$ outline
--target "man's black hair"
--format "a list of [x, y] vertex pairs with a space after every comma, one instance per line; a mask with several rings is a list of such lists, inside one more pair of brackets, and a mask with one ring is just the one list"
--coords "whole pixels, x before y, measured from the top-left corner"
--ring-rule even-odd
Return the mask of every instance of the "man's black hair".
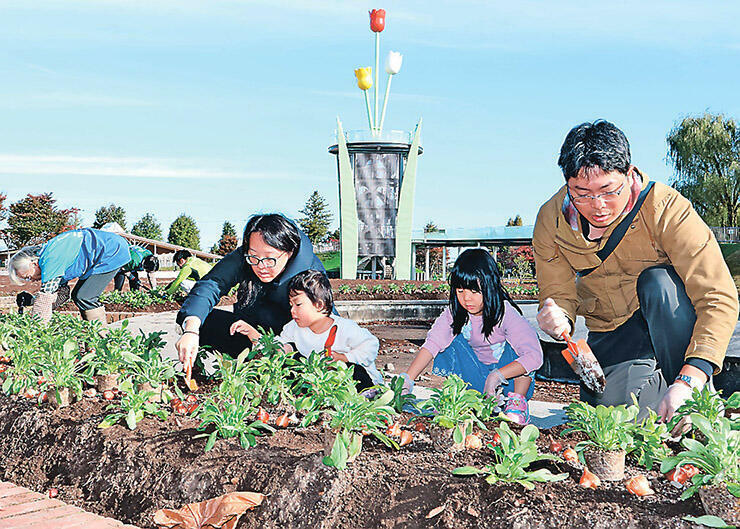
[[626, 175], [629, 170], [631, 163], [630, 146], [625, 134], [613, 124], [604, 120], [597, 120], [592, 123], [586, 122], [572, 128], [566, 137], [561, 149], [558, 164], [563, 172], [566, 182], [571, 178], [577, 177], [582, 169], [584, 169], [584, 176], [588, 178], [592, 170], [596, 168], [604, 172], [610, 172], [615, 170]]
[[175, 263], [182, 259], [186, 260], [193, 256], [192, 255], [192, 254], [189, 250], [183, 249], [176, 251], [173, 258]]
[[144, 257], [142, 261], [142, 265], [143, 269], [147, 272], [155, 272], [159, 270], [159, 260], [156, 256], [152, 255], [147, 255], [149, 256]]
[[289, 282], [288, 287], [291, 296], [302, 291], [314, 305], [321, 303], [323, 307], [323, 312], [328, 315], [332, 313], [333, 309], [333, 296], [329, 280], [325, 274], [319, 271], [313, 270], [305, 270], [295, 275]]

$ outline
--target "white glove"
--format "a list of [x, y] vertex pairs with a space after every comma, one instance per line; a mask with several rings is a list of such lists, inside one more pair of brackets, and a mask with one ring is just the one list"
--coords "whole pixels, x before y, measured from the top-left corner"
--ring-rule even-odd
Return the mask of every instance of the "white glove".
[[484, 392], [486, 395], [493, 396], [501, 385], [508, 383], [508, 381], [501, 373], [498, 369], [493, 369], [489, 374], [486, 379], [484, 387]]
[[541, 330], [554, 338], [559, 340], [564, 332], [570, 333], [570, 323], [565, 313], [551, 298], [547, 298], [543, 303], [542, 307], [538, 313], [536, 319]]
[[408, 374], [404, 372], [399, 375], [404, 379], [403, 389], [402, 390], [402, 395], [406, 395], [412, 393], [414, 386], [414, 382]]
[[[682, 382], [675, 382], [669, 386], [666, 393], [660, 403], [657, 412], [659, 417], [665, 422], [670, 421], [678, 408], [687, 400], [692, 396], [692, 388]], [[674, 429], [672, 434], [677, 435], [687, 430], [689, 426], [688, 417], [684, 417]]]

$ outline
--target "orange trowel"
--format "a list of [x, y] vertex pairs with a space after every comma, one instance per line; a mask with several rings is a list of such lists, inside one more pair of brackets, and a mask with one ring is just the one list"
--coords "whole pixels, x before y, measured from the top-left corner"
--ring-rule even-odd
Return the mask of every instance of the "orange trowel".
[[562, 351], [563, 356], [573, 370], [581, 379], [588, 388], [597, 393], [603, 393], [606, 386], [606, 380], [603, 370], [585, 339], [581, 339], [576, 342], [573, 341], [568, 333], [564, 332], [561, 337], [567, 344], [567, 348]]

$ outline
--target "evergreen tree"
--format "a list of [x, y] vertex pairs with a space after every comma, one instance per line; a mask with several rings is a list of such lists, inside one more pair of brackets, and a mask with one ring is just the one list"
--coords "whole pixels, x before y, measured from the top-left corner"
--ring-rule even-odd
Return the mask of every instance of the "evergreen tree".
[[125, 232], [126, 230], [126, 216], [125, 209], [112, 203], [110, 205], [99, 208], [95, 213], [95, 220], [92, 226], [93, 228], [98, 229], [102, 228], [106, 224], [112, 222], [118, 223]]
[[301, 227], [313, 244], [319, 243], [325, 239], [328, 229], [333, 217], [329, 210], [327, 201], [315, 190], [308, 199], [304, 208], [299, 212], [304, 216], [298, 220]]
[[223, 226], [222, 233], [220, 240], [216, 243], [212, 249], [212, 253], [215, 253], [224, 256], [230, 253], [236, 249], [238, 245], [238, 240], [236, 235], [236, 231], [232, 223], [226, 221]]
[[7, 221], [8, 227], [0, 234], [9, 248], [18, 248], [25, 245], [40, 244], [45, 242], [62, 232], [79, 227], [78, 208], [60, 209], [56, 208], [56, 201], [50, 192], [38, 195], [29, 194], [23, 199], [10, 205]]
[[183, 213], [174, 220], [170, 227], [168, 237], [168, 242], [191, 249], [200, 250], [200, 233], [195, 221], [193, 218]]
[[131, 233], [140, 237], [156, 240], [162, 240], [162, 231], [161, 226], [154, 215], [150, 213], [147, 213], [138, 221], [134, 225]]

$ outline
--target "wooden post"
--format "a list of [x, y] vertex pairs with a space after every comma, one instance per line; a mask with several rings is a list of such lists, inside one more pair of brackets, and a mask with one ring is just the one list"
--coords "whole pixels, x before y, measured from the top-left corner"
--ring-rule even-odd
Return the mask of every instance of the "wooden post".
[[426, 246], [425, 249], [425, 280], [429, 280], [430, 276], [430, 250], [429, 246]]

